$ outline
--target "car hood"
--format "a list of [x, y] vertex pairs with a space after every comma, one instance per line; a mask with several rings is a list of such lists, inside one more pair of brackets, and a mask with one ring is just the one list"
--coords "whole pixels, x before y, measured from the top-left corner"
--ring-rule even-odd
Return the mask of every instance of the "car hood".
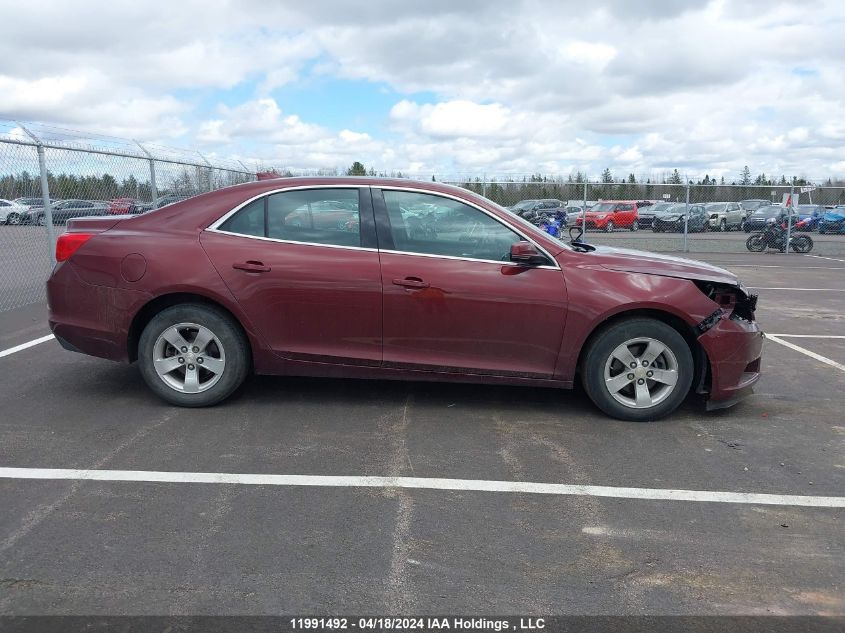
[[668, 255], [630, 249], [623, 249], [601, 246], [595, 246], [596, 250], [590, 254], [591, 259], [595, 257], [595, 263], [612, 270], [657, 275], [694, 280], [708, 281], [733, 285], [740, 285], [737, 276], [728, 270], [699, 261]]
[[655, 219], [671, 221], [674, 221], [684, 216], [682, 214], [672, 213], [668, 214], [664, 213], [659, 213], [655, 215]]
[[823, 216], [825, 221], [832, 222], [836, 222], [845, 219], [845, 214], [835, 213], [828, 213]]

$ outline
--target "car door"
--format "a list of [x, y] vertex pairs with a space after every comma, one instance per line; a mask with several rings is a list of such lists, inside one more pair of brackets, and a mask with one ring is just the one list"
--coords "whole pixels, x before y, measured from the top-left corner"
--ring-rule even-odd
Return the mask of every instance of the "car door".
[[[380, 250], [384, 313], [384, 366], [427, 371], [551, 378], [559, 353], [567, 307], [564, 277], [556, 262], [550, 256], [545, 265], [530, 267], [514, 264], [509, 258], [511, 244], [527, 238], [489, 213], [456, 198], [425, 192], [386, 188], [373, 190]], [[409, 221], [410, 209], [424, 201], [453, 209], [453, 221], [448, 229], [433, 233]]]
[[341, 364], [378, 366], [381, 362], [382, 330], [382, 287], [369, 188], [345, 187], [310, 187], [271, 192], [244, 204], [227, 214], [202, 233], [201, 241], [215, 268], [260, 333], [275, 352], [287, 359]]

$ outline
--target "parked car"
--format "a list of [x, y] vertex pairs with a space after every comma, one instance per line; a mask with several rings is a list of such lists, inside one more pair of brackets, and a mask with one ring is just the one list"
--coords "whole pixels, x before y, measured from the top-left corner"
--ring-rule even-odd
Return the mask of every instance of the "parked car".
[[116, 215], [138, 213], [138, 208], [143, 204], [139, 201], [131, 198], [116, 198], [109, 201], [108, 213]]
[[[53, 223], [58, 224], [64, 223], [69, 219], [73, 218], [103, 215], [107, 213], [109, 206], [107, 202], [82, 200], [65, 200], [52, 203], [51, 208]], [[27, 212], [24, 223], [31, 224], [36, 224], [43, 226], [46, 222], [46, 215], [43, 207], [32, 207]]]
[[13, 201], [2, 199], [0, 199], [0, 224], [17, 225], [21, 223], [23, 216], [28, 212], [28, 207]]
[[656, 214], [663, 212], [674, 204], [670, 202], [657, 202], [657, 203], [639, 208], [637, 222], [639, 228], [651, 228]]
[[845, 233], [845, 205], [837, 207], [823, 215], [818, 222], [818, 231], [823, 234], [838, 233]]
[[745, 200], [741, 200], [739, 203], [745, 213], [746, 218], [752, 213], [760, 208], [764, 206], [768, 206], [773, 204], [770, 200], [764, 199], [749, 199]]
[[542, 220], [543, 216], [550, 216], [564, 209], [566, 205], [562, 201], [555, 199], [543, 199], [539, 200], [524, 200], [508, 208], [519, 216], [537, 225]]
[[736, 229], [737, 230], [741, 229], [745, 218], [744, 211], [739, 202], [716, 202], [705, 205], [705, 210], [707, 214], [709, 226], [711, 230], [724, 232]]
[[136, 213], [143, 213], [188, 199], [191, 196], [180, 194], [166, 194], [157, 198], [155, 204], [153, 202], [139, 203], [136, 207]]
[[707, 213], [703, 204], [688, 205], [684, 203], [675, 203], [654, 216], [652, 227], [653, 232], [685, 232], [685, 226], [688, 233], [706, 231], [709, 227]]
[[795, 227], [801, 231], [815, 231], [818, 227], [819, 222], [826, 211], [825, 207], [821, 205], [814, 205], [807, 204], [796, 207], [801, 225]]
[[[14, 200], [14, 203], [28, 208], [37, 207], [43, 207], [43, 198], [39, 197], [22, 197]], [[53, 203], [61, 200], [54, 199], [49, 202]]]
[[775, 205], [770, 204], [760, 206], [747, 217], [743, 226], [746, 233], [763, 230], [770, 219], [778, 219], [784, 211], [780, 204]]
[[[210, 406], [232, 395], [249, 373], [403, 379], [571, 388], [578, 379], [594, 403], [608, 415], [629, 420], [653, 420], [673, 412], [692, 390], [704, 395], [709, 409], [729, 406], [751, 392], [760, 372], [762, 334], [755, 320], [756, 297], [747, 293], [733, 273], [711, 265], [659, 254], [563, 242], [473, 192], [440, 183], [394, 179], [321, 177], [260, 181], [230, 187], [142, 215], [73, 219], [56, 244], [57, 263], [47, 283], [50, 328], [65, 349], [119, 361], [137, 361], [141, 375], [152, 391], [172, 405]], [[287, 218], [328, 200], [353, 201], [359, 219], [353, 232], [315, 222], [313, 228], [287, 223]], [[407, 209], [426, 203], [452, 209], [454, 230], [418, 237], [409, 232]]]
[[[638, 230], [637, 218], [638, 214], [636, 201], [603, 201], [596, 204], [586, 212], [584, 218], [587, 230], [592, 229], [602, 230], [606, 232], [612, 232], [619, 227], [634, 231]], [[582, 222], [582, 217], [576, 217], [575, 225], [580, 226]]]

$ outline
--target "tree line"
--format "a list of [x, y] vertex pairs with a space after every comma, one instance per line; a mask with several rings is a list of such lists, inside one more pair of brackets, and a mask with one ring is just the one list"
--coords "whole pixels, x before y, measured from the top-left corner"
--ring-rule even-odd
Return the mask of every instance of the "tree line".
[[[72, 199], [109, 200], [117, 198], [129, 198], [146, 201], [152, 201], [152, 188], [149, 180], [139, 180], [133, 174], [120, 180], [107, 173], [100, 175], [55, 174], [48, 171], [47, 181], [51, 199]], [[212, 169], [186, 167], [175, 170], [163, 170], [157, 181], [157, 192], [159, 196], [171, 193], [185, 195], [191, 195], [246, 181], [249, 177], [240, 173]], [[0, 198], [11, 199], [22, 197], [39, 197], [41, 193], [41, 184], [40, 175], [24, 171], [17, 174], [7, 174], [0, 176]]]

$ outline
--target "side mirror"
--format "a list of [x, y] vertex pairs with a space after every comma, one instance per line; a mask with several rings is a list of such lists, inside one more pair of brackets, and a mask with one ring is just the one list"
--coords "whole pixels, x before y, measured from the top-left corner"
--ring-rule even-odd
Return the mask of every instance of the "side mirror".
[[521, 264], [530, 266], [539, 265], [547, 264], [547, 258], [537, 250], [537, 249], [532, 243], [525, 241], [519, 241], [511, 244], [510, 257], [511, 261]]

